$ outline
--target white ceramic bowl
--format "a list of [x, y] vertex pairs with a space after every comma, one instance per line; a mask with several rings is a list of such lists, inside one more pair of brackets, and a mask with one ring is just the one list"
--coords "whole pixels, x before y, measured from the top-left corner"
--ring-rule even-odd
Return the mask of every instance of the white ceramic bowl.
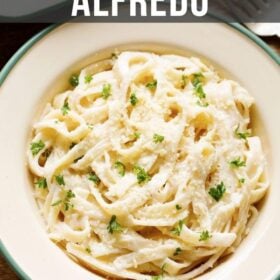
[[[98, 277], [74, 262], [49, 240], [32, 196], [32, 189], [28, 176], [26, 160], [27, 139], [36, 114], [48, 99], [67, 82], [69, 75], [102, 55], [110, 53], [116, 46], [122, 46], [126, 49], [157, 49], [157, 51], [178, 50], [193, 54], [209, 61], [227, 75], [232, 77], [245, 86], [256, 99], [259, 116], [265, 130], [259, 130], [266, 142], [265, 148], [269, 161], [271, 188], [262, 208], [259, 218], [248, 237], [244, 240], [233, 256], [199, 279], [211, 279], [243, 280], [252, 279], [257, 280], [272, 279], [280, 270], [280, 175], [279, 170], [280, 148], [279, 110], [280, 100], [279, 90], [280, 80], [279, 67], [262, 47], [263, 43], [259, 42], [259, 46], [244, 34], [241, 27], [219, 23], [173, 24], [95, 24], [66, 24], [44, 32], [30, 42], [13, 58], [0, 75], [0, 83], [6, 78], [0, 89], [0, 188], [1, 192], [0, 217], [1, 249], [24, 279], [57, 280], [97, 279]], [[29, 47], [41, 38], [34, 46]], [[18, 58], [24, 56], [17, 62]]]

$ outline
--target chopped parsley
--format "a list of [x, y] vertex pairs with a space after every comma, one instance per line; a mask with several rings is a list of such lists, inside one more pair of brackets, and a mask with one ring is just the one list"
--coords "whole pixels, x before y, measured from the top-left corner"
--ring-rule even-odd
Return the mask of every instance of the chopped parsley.
[[30, 148], [33, 156], [37, 155], [41, 150], [45, 148], [45, 145], [43, 141], [41, 140], [37, 141], [39, 142], [35, 142], [31, 143], [31, 147]]
[[116, 168], [120, 176], [123, 176], [121, 177], [125, 176], [125, 170], [126, 170], [125, 166], [122, 162], [118, 161], [117, 160], [114, 164], [114, 168]]
[[193, 75], [193, 77], [192, 84], [194, 88], [194, 94], [200, 99], [205, 99], [206, 97], [206, 95], [203, 88], [203, 82], [204, 78], [203, 74], [199, 73], [197, 73]]
[[154, 134], [153, 139], [154, 143], [158, 144], [156, 143], [162, 143], [164, 141], [165, 137], [163, 136], [158, 134]]
[[71, 191], [73, 190], [68, 190], [66, 193], [66, 194], [63, 200], [59, 200], [52, 204], [51, 206], [57, 206], [63, 203], [64, 207], [64, 210], [67, 211], [75, 206], [71, 203], [71, 199], [75, 197], [75, 194]]
[[209, 105], [209, 103], [208, 102], [204, 102], [200, 100], [198, 100], [196, 104], [201, 107], [208, 107]]
[[176, 208], [178, 211], [182, 209], [182, 207], [178, 204], [176, 204]]
[[106, 100], [107, 99], [108, 99], [111, 94], [112, 87], [111, 84], [106, 84], [104, 85], [103, 86], [102, 92], [101, 94], [102, 98]]
[[54, 207], [55, 206], [57, 206], [62, 203], [62, 200], [59, 200], [54, 203], [50, 205]]
[[136, 131], [133, 135], [135, 139], [139, 139], [141, 135], [141, 133], [137, 132]]
[[96, 174], [97, 173], [92, 172], [91, 174], [90, 172], [88, 179], [93, 182], [97, 185], [100, 184], [101, 180], [100, 179]]
[[70, 110], [71, 110], [69, 106], [68, 99], [66, 98], [64, 102], [64, 104], [61, 109], [61, 111], [64, 116], [68, 114]]
[[134, 166], [133, 170], [137, 177], [138, 184], [142, 184], [147, 182], [151, 180], [151, 178], [148, 174], [142, 167], [138, 166]]
[[38, 188], [45, 189], [47, 188], [47, 183], [46, 178], [43, 177], [39, 179], [35, 182], [35, 184]]
[[245, 167], [246, 165], [245, 161], [242, 161], [240, 158], [240, 157], [236, 159], [231, 161], [230, 164], [231, 167], [234, 168]]
[[88, 254], [91, 254], [91, 250], [88, 246], [85, 250]]
[[193, 75], [192, 84], [195, 88], [196, 87], [200, 84], [202, 84], [204, 79], [204, 75], [201, 73], [196, 73]]
[[212, 196], [212, 198], [218, 202], [223, 196], [226, 191], [226, 189], [224, 183], [225, 182], [222, 182], [215, 187], [216, 188], [211, 188], [208, 193], [209, 193], [210, 196]]
[[240, 180], [239, 178], [239, 183], [242, 184], [246, 183], [245, 182], [245, 178], [241, 178]]
[[181, 88], [184, 89], [185, 88], [187, 84], [188, 78], [186, 75], [182, 75], [181, 80]]
[[56, 178], [55, 179], [58, 184], [58, 185], [62, 186], [61, 185], [65, 186], [64, 176], [62, 175], [58, 175], [54, 177]]
[[200, 234], [199, 242], [200, 241], [205, 241], [209, 240], [212, 236], [207, 229], [206, 231], [202, 231]]
[[72, 75], [69, 80], [69, 83], [74, 87], [78, 86], [79, 84], [79, 79], [78, 75]]
[[251, 135], [250, 131], [240, 132], [239, 129], [239, 124], [238, 126], [235, 130], [235, 134], [237, 138], [238, 137], [240, 139], [246, 140], [247, 138], [251, 136]]
[[157, 86], [157, 80], [155, 80], [146, 84], [146, 88], [153, 90], [155, 90]]
[[86, 75], [84, 78], [85, 83], [88, 84], [92, 81], [93, 77], [90, 75]]
[[135, 92], [133, 92], [130, 96], [130, 102], [132, 106], [135, 106], [138, 102], [139, 101], [137, 97]]
[[118, 223], [116, 215], [113, 215], [111, 218], [111, 219], [107, 227], [108, 232], [111, 234], [115, 233], [119, 233], [123, 231], [122, 226]]
[[184, 221], [180, 220], [177, 226], [171, 230], [172, 233], [178, 236], [180, 236], [181, 233], [183, 228], [183, 222]]
[[200, 99], [205, 99], [206, 97], [206, 95], [203, 89], [202, 84], [197, 84], [199, 85], [195, 86], [195, 95]]
[[68, 211], [69, 209], [74, 207], [74, 205], [69, 201], [76, 196], [75, 195], [72, 191], [73, 190], [68, 190], [66, 194], [66, 196], [64, 200], [64, 205], [65, 211]]
[[178, 247], [177, 249], [176, 247], [175, 253], [174, 251], [173, 256], [178, 256], [182, 251], [182, 249]]

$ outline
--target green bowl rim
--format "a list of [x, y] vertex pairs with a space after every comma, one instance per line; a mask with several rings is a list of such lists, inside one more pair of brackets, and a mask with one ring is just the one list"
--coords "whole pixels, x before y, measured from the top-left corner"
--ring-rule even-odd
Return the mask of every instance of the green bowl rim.
[[[0, 73], [0, 87], [4, 82], [13, 68], [17, 63], [26, 53], [34, 45], [53, 30], [61, 24], [52, 24], [31, 38], [24, 44], [20, 47], [16, 53], [12, 56], [2, 69]], [[280, 64], [280, 56], [273, 50], [260, 38], [242, 25], [238, 23], [226, 23], [245, 35], [249, 38], [265, 51], [279, 66]], [[20, 279], [25, 280], [32, 280], [22, 269], [16, 262], [6, 248], [0, 239], [0, 253], [6, 260], [16, 273]], [[276, 280], [280, 280], [280, 273], [273, 279]]]

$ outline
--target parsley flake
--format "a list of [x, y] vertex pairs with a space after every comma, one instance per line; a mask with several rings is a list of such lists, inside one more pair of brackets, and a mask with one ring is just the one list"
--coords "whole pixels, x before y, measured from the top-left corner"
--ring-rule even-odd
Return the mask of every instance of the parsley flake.
[[59, 200], [57, 201], [50, 205], [53, 206], [57, 206], [62, 203], [62, 200]]
[[182, 209], [182, 207], [178, 204], [176, 204], [176, 208], [178, 211]]
[[207, 229], [206, 231], [202, 231], [200, 235], [199, 241], [205, 241], [209, 240], [212, 236]]
[[118, 161], [114, 163], [114, 169], [115, 167], [118, 171], [119, 175], [123, 177], [124, 175], [125, 177], [125, 170], [126, 170], [125, 166], [122, 162]]
[[108, 232], [111, 234], [115, 233], [119, 233], [123, 231], [122, 226], [118, 223], [116, 215], [113, 215], [111, 218], [111, 219], [107, 227]]
[[[206, 93], [204, 91], [203, 87], [203, 83], [204, 77], [202, 73], [197, 73], [193, 75], [193, 77], [192, 84], [194, 88], [194, 94], [200, 99], [205, 99], [206, 97]], [[207, 103], [203, 103], [201, 104], [205, 104]]]
[[111, 94], [112, 88], [111, 84], [106, 84], [104, 85], [103, 86], [102, 92], [101, 94], [102, 98], [106, 100], [107, 99], [108, 99]]
[[84, 78], [84, 82], [87, 84], [89, 84], [93, 79], [94, 78], [90, 75], [86, 75]]
[[147, 182], [151, 180], [151, 178], [148, 174], [142, 167], [138, 166], [134, 166], [133, 170], [137, 177], [138, 184], [142, 184]]
[[146, 88], [153, 90], [155, 90], [157, 86], [157, 80], [155, 80], [146, 84]]
[[184, 221], [180, 220], [177, 226], [171, 230], [172, 233], [178, 236], [180, 236], [181, 233], [183, 228], [183, 222]]
[[178, 256], [182, 251], [182, 249], [178, 247], [177, 249], [176, 247], [175, 253], [174, 251], [173, 256]]
[[242, 161], [240, 158], [240, 157], [236, 159], [231, 161], [230, 164], [231, 167], [234, 168], [245, 167], [246, 165], [245, 161]]
[[132, 106], [135, 106], [139, 101], [137, 97], [135, 92], [133, 92], [130, 97], [130, 102]]
[[41, 150], [45, 148], [45, 145], [43, 141], [41, 140], [37, 141], [39, 142], [35, 142], [31, 143], [31, 147], [30, 148], [33, 156], [37, 155]]
[[245, 178], [241, 178], [240, 180], [239, 178], [239, 183], [242, 184], [246, 183], [245, 182]]
[[68, 99], [66, 98], [65, 102], [64, 100], [64, 105], [62, 106], [61, 111], [64, 116], [68, 114], [70, 110], [71, 110], [69, 106]]
[[43, 177], [39, 179], [35, 182], [35, 184], [38, 188], [45, 189], [47, 188], [47, 183], [46, 178]]
[[199, 85], [195, 86], [195, 95], [200, 99], [205, 99], [206, 97], [206, 93], [205, 93], [203, 88], [202, 85], [203, 84], [197, 84]]
[[141, 135], [141, 133], [137, 132], [136, 131], [133, 135], [135, 139], [139, 139]]
[[51, 206], [57, 206], [63, 203], [64, 207], [64, 210], [67, 211], [75, 206], [69, 201], [76, 196], [75, 195], [72, 191], [73, 190], [68, 190], [65, 195], [64, 199], [63, 200], [59, 200], [52, 204]]
[[78, 86], [79, 84], [79, 79], [78, 75], [72, 75], [69, 80], [69, 83], [74, 87]]
[[235, 136], [239, 138], [240, 139], [247, 140], [247, 138], [251, 136], [251, 135], [250, 131], [240, 132], [239, 129], [239, 124], [238, 126], [235, 130]]
[[154, 143], [159, 144], [157, 143], [162, 143], [164, 141], [165, 137], [161, 135], [157, 134], [154, 134], [153, 139]]
[[212, 196], [212, 198], [218, 202], [223, 196], [226, 191], [226, 189], [224, 183], [225, 182], [222, 182], [215, 187], [217, 188], [211, 188], [208, 193], [209, 193], [210, 196]]
[[88, 246], [85, 250], [88, 254], [91, 254], [91, 250]]
[[93, 182], [97, 185], [100, 184], [101, 181], [99, 177], [93, 172], [91, 174], [90, 172], [88, 179]]
[[56, 178], [55, 179], [58, 184], [58, 185], [62, 186], [61, 185], [65, 186], [64, 176], [62, 175], [58, 175], [54, 177]]
[[196, 87], [200, 84], [202, 84], [204, 79], [204, 75], [201, 73], [197, 73], [193, 74], [192, 84], [195, 88]]
[[67, 190], [66, 196], [64, 200], [64, 207], [65, 211], [68, 211], [69, 209], [74, 207], [74, 206], [71, 202], [70, 204], [70, 199], [74, 198], [75, 196], [75, 194], [71, 191], [73, 190], [69, 190], [68, 192]]

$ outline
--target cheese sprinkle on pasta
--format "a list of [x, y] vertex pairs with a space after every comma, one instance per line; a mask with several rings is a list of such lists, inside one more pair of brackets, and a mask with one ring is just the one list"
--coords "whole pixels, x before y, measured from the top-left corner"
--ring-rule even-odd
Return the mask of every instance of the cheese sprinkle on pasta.
[[50, 239], [64, 248], [66, 252], [97, 273], [106, 277], [143, 280], [154, 279], [192, 279], [216, 265], [220, 258], [233, 252], [250, 230], [258, 214], [255, 204], [263, 198], [269, 186], [266, 171], [266, 162], [259, 137], [253, 135], [250, 129], [250, 108], [255, 100], [236, 82], [220, 78], [216, 72], [196, 58], [188, 58], [175, 55], [160, 55], [142, 52], [123, 52], [117, 57], [99, 62], [84, 69], [79, 75], [71, 78], [72, 89], [56, 96], [48, 105], [33, 128], [33, 137], [28, 148], [29, 167], [34, 177], [35, 196], [45, 221]]

